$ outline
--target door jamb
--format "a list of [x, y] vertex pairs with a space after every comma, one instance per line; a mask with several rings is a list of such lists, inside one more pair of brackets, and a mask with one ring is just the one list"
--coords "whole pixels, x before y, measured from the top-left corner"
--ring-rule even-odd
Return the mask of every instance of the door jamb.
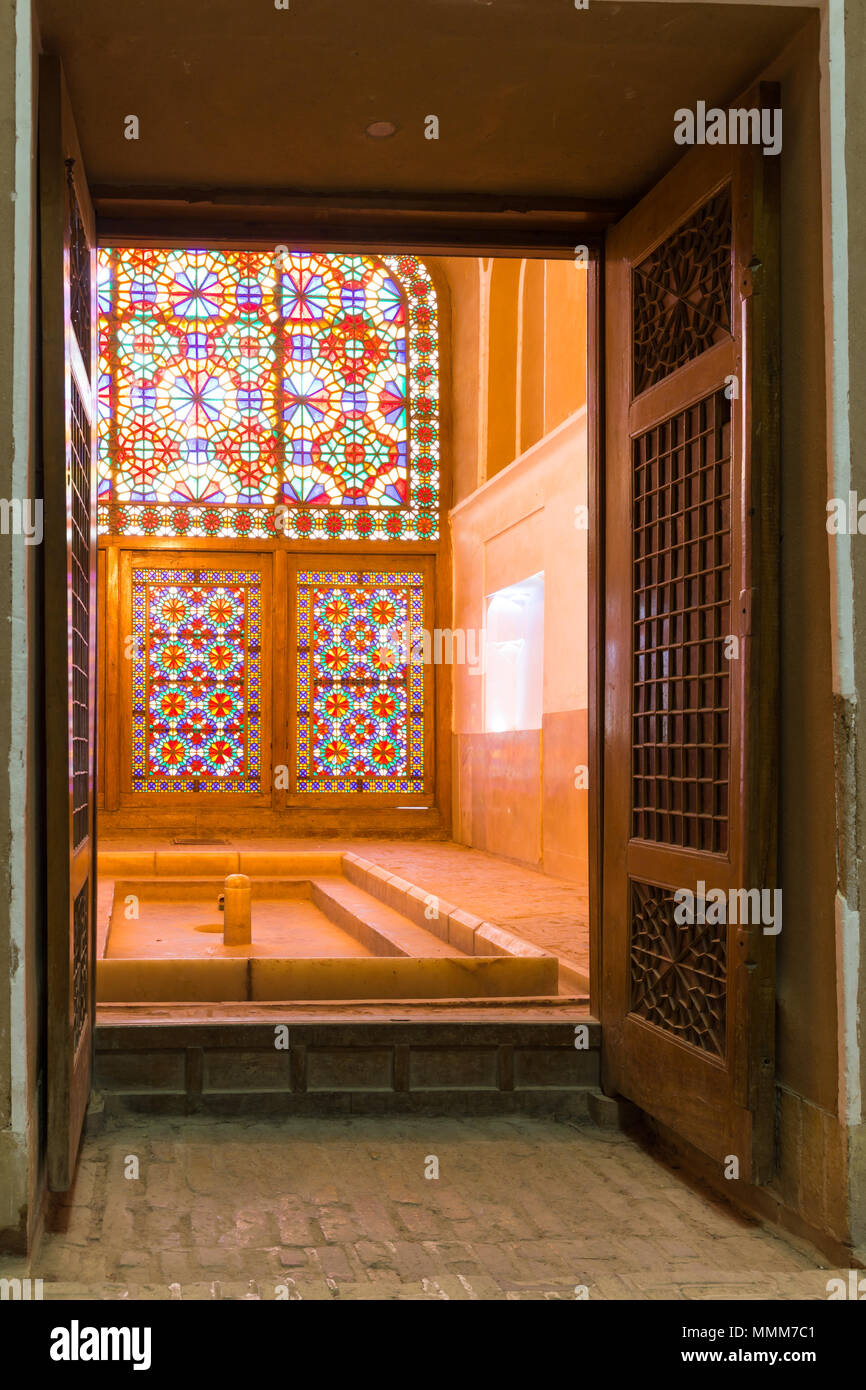
[[588, 607], [588, 763], [589, 800], [588, 811], [590, 1013], [600, 1018], [603, 935], [602, 928], [603, 844], [604, 690], [605, 651], [604, 532], [604, 244], [590, 250], [587, 286], [587, 476], [588, 536], [587, 595]]

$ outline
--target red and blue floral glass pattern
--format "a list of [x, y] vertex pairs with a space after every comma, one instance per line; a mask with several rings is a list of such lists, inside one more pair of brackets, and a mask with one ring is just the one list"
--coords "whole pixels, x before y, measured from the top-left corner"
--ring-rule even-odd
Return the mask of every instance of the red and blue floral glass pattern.
[[257, 570], [155, 569], [141, 567], [133, 570], [132, 792], [261, 792], [261, 578]]
[[102, 533], [121, 535], [424, 540], [438, 537], [438, 327], [435, 291], [425, 266], [414, 256], [135, 248], [100, 251], [99, 523]]
[[423, 626], [423, 575], [417, 572], [311, 572], [298, 574], [297, 635], [297, 775], [299, 792], [424, 792], [424, 666], [405, 659]]

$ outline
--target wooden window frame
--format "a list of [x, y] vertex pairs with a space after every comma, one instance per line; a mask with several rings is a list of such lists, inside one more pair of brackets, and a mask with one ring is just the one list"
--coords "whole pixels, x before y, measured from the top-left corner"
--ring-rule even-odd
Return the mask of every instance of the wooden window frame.
[[136, 792], [132, 790], [132, 750], [133, 660], [125, 658], [125, 643], [133, 635], [132, 606], [133, 575], [135, 571], [154, 567], [153, 557], [145, 551], [125, 551], [121, 553], [118, 591], [120, 626], [115, 633], [116, 679], [109, 692], [108, 714], [113, 736], [107, 740], [107, 751], [114, 764], [112, 774], [118, 808], [123, 810], [136, 807], [188, 807], [217, 805], [230, 795], [234, 808], [241, 809], [269, 806], [271, 802], [273, 734], [273, 696], [266, 697], [266, 691], [277, 689], [273, 668], [275, 649], [273, 615], [273, 564], [269, 556], [235, 555], [223, 551], [201, 552], [201, 563], [191, 557], [176, 555], [166, 567], [180, 576], [186, 571], [206, 569], [212, 572], [247, 570], [259, 573], [261, 577], [260, 747], [262, 756], [258, 792]]
[[[436, 690], [434, 680], [426, 672], [438, 669], [434, 666], [425, 669], [424, 690], [424, 779], [426, 786], [424, 792], [298, 792], [297, 787], [297, 717], [291, 701], [287, 699], [287, 720], [283, 741], [290, 773], [290, 790], [284, 793], [286, 807], [313, 807], [334, 808], [373, 805], [397, 807], [409, 803], [429, 809], [435, 807], [434, 766]], [[421, 572], [423, 576], [423, 594], [424, 628], [432, 634], [435, 614], [434, 571], [431, 557], [377, 556], [374, 563], [364, 556], [336, 556], [326, 555], [304, 558], [288, 554], [287, 611], [289, 644], [287, 654], [290, 675], [289, 688], [296, 691], [297, 651], [297, 576], [299, 572], [379, 572], [384, 573]]]

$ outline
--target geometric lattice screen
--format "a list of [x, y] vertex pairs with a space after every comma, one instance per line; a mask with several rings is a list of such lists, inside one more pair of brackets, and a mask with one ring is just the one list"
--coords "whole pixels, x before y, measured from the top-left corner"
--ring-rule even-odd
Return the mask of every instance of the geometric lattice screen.
[[[73, 195], [70, 199], [69, 214], [69, 317], [89, 379], [91, 368], [91, 305], [92, 265], [91, 250], [82, 219], [77, 197]], [[69, 177], [70, 189], [75, 185], [70, 172]]]
[[717, 343], [731, 339], [732, 230], [730, 185], [723, 188], [632, 270], [633, 391], [636, 396]]
[[411, 255], [104, 248], [100, 254], [99, 532], [109, 535], [388, 540], [432, 540], [438, 536], [438, 326], [435, 290], [424, 264]]
[[132, 655], [132, 792], [260, 792], [261, 769], [261, 577], [255, 570], [157, 568], [136, 568], [132, 574], [132, 617], [134, 640]]
[[91, 770], [90, 728], [92, 688], [88, 673], [93, 654], [90, 649], [90, 628], [91, 606], [96, 600], [91, 586], [92, 434], [85, 406], [73, 376], [70, 380], [70, 409], [68, 489], [68, 527], [70, 542], [68, 585], [69, 596], [70, 712], [70, 734], [73, 848], [80, 846], [90, 832]]
[[424, 625], [423, 574], [411, 572], [327, 572], [299, 572], [297, 600], [297, 773], [299, 792], [424, 792], [424, 664], [411, 660], [414, 640]]
[[632, 783], [633, 835], [646, 841], [723, 854], [728, 846], [730, 658], [725, 651], [725, 638], [731, 631], [730, 403], [720, 390], [644, 432], [633, 443], [633, 779]]
[[73, 1007], [72, 1050], [74, 1056], [87, 1021], [90, 1005], [90, 926], [91, 916], [90, 907], [91, 897], [90, 888], [91, 880], [87, 877], [73, 902], [73, 940], [72, 944], [73, 972], [72, 990]]
[[632, 880], [630, 973], [631, 977], [631, 1012], [701, 1050], [721, 1057], [725, 1055], [726, 1019], [726, 924], [678, 923], [675, 919], [676, 906], [672, 890]]

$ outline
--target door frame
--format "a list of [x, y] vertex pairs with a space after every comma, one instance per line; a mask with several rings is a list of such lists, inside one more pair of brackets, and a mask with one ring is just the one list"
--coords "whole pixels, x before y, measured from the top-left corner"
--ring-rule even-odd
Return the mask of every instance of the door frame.
[[603, 244], [591, 253], [587, 289], [587, 483], [589, 516], [588, 559], [588, 749], [589, 802], [588, 811], [590, 1013], [600, 1019], [603, 953], [603, 877], [605, 678], [605, 381], [604, 302], [605, 261]]
[[[347, 240], [337, 217], [331, 237], [321, 237], [327, 218], [302, 239], [313, 249], [353, 249], [383, 252], [410, 251], [426, 257], [487, 256], [534, 259], [572, 259], [579, 245], [587, 261], [587, 399], [588, 603], [588, 762], [589, 780], [588, 835], [589, 872], [590, 1014], [600, 1016], [603, 961], [603, 858], [605, 674], [605, 454], [604, 231], [635, 205], [586, 210], [571, 209], [562, 217], [522, 212], [523, 222], [516, 226], [503, 207], [486, 214], [450, 211], [437, 234], [427, 238], [409, 234], [406, 210], [386, 202], [357, 219], [358, 233]], [[306, 225], [291, 205], [286, 225], [275, 221], [274, 210], [249, 205], [243, 219], [220, 220], [218, 208], [191, 217], [188, 206], [158, 211], [132, 199], [97, 213], [97, 245], [182, 244], [190, 239], [228, 247], [273, 244], [278, 227], [284, 237]], [[445, 525], [437, 560], [437, 611], [445, 582], [443, 573], [451, 558]], [[450, 317], [441, 279], [434, 276], [442, 314], [443, 340], [448, 330]], [[444, 390], [442, 423], [445, 430], [449, 392]], [[441, 742], [436, 763], [442, 763], [442, 725], [436, 720]], [[416, 224], [420, 230], [425, 220], [419, 208]], [[443, 522], [448, 511], [443, 490]], [[340, 218], [347, 215], [334, 203]], [[668, 167], [675, 168], [681, 154]]]

